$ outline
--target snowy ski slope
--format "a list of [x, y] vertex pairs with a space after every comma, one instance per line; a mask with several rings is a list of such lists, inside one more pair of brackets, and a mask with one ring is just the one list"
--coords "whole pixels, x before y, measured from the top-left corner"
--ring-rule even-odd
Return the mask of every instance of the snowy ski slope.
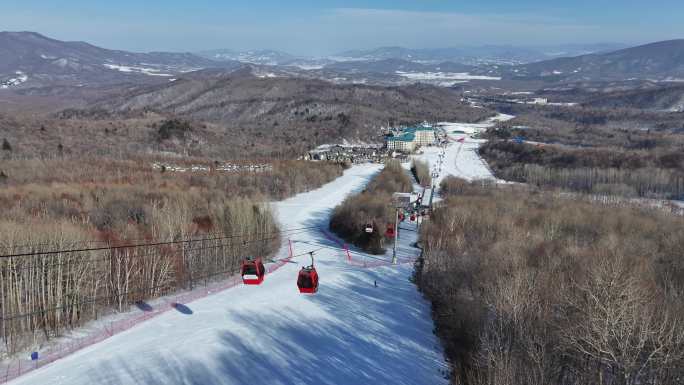
[[[291, 236], [295, 255], [316, 249], [316, 265], [321, 278], [319, 292], [313, 296], [299, 294], [296, 287], [296, 276], [301, 264], [308, 264], [308, 257], [299, 257], [267, 277], [261, 286], [239, 286], [187, 304], [179, 311], [170, 311], [95, 345], [11, 381], [12, 385], [171, 384], [203, 385], [208, 384], [448, 384], [444, 374], [448, 371], [439, 342], [434, 334], [429, 305], [409, 280], [413, 268], [411, 263], [373, 268], [362, 268], [348, 263], [346, 254], [334, 240], [329, 239], [318, 229]], [[343, 176], [317, 190], [275, 204], [283, 229], [316, 226], [326, 228], [331, 210], [349, 194], [360, 190], [381, 167], [375, 165], [359, 165], [347, 170]], [[415, 226], [403, 223], [399, 251], [400, 262], [417, 257], [418, 250], [409, 245], [416, 240]], [[391, 259], [386, 255], [381, 261], [353, 251], [354, 263], [382, 263]], [[278, 256], [287, 256], [287, 240]]]
[[[446, 176], [456, 176], [470, 181], [478, 179], [495, 179], [486, 163], [477, 152], [479, 147], [485, 140], [470, 138], [471, 134], [483, 131], [492, 126], [498, 121], [506, 121], [512, 119], [511, 115], [500, 114], [482, 123], [439, 123], [445, 127], [449, 141], [445, 150], [440, 147], [423, 147], [423, 153], [412, 157], [428, 162], [432, 171], [434, 167], [440, 176], [432, 179], [437, 187]], [[441, 167], [439, 155], [444, 151], [444, 156]]]

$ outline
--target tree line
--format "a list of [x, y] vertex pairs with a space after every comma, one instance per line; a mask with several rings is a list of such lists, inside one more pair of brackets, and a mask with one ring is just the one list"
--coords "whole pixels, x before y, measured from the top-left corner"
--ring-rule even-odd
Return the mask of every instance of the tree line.
[[429, 164], [426, 162], [414, 159], [411, 165], [411, 171], [419, 184], [424, 187], [428, 187], [428, 188], [432, 186], [432, 177], [430, 171]]
[[584, 193], [630, 197], [669, 199], [678, 199], [684, 196], [684, 155], [677, 151], [643, 151], [627, 150], [607, 147], [582, 149], [575, 148], [570, 149], [554, 146], [536, 146], [531, 144], [506, 141], [492, 141], [482, 146], [479, 151], [499, 178], [533, 185], [544, 188], [559, 188]]
[[[250, 256], [270, 257], [279, 245], [278, 227], [268, 202], [318, 187], [342, 174], [342, 165], [305, 162], [276, 162], [266, 171], [230, 173], [206, 172], [178, 173], [155, 170], [138, 162], [97, 159], [87, 162], [71, 159], [58, 160], [55, 169], [45, 168], [41, 160], [8, 161], [11, 170], [0, 192], [0, 256], [23, 254], [15, 257], [0, 257], [0, 337], [5, 351], [11, 354], [53, 338], [113, 311], [125, 311], [132, 305], [201, 283], [217, 280], [236, 273], [243, 258]], [[137, 244], [153, 246], [122, 247]]]
[[[349, 197], [335, 208], [329, 222], [330, 229], [344, 240], [373, 254], [381, 254], [385, 252], [384, 246], [386, 239], [385, 234], [388, 225], [394, 226], [396, 213], [392, 203], [392, 193], [397, 192], [411, 192], [413, 188], [411, 180], [399, 161], [391, 160], [385, 164], [384, 169], [374, 177], [363, 192]], [[373, 232], [365, 231], [369, 225]]]
[[680, 384], [684, 375], [684, 260], [681, 255], [684, 245], [684, 219], [657, 211], [628, 207], [605, 207], [578, 200], [567, 199], [517, 186], [494, 187], [448, 177], [442, 185], [446, 199], [435, 208], [430, 221], [423, 225], [421, 236], [424, 253], [416, 272], [416, 283], [432, 303], [437, 329], [453, 367], [452, 384], [568, 384], [621, 384]]
[[[278, 226], [268, 206], [258, 202], [243, 198], [214, 205], [209, 216], [195, 217], [190, 202], [170, 199], [150, 209], [151, 228], [143, 239], [131, 239], [143, 235], [134, 229], [134, 223], [118, 232], [112, 231], [103, 232], [101, 242], [90, 242], [77, 227], [64, 221], [50, 230], [43, 224], [33, 223], [30, 232], [26, 227], [2, 223], [3, 245], [16, 245], [0, 248], [2, 255], [21, 255], [0, 258], [0, 304], [2, 340], [7, 351], [11, 353], [57, 336], [111, 311], [125, 311], [132, 305], [181, 289], [185, 289], [237, 273], [242, 259], [248, 256], [270, 256], [279, 246]], [[149, 246], [127, 247], [136, 243]]]

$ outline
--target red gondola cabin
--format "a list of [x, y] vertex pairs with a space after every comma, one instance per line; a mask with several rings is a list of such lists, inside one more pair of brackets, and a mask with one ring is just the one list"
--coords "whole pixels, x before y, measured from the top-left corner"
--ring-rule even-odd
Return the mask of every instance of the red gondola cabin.
[[262, 283], [264, 279], [265, 273], [265, 268], [261, 258], [248, 258], [242, 261], [241, 272], [242, 279], [244, 284], [249, 285], [258, 285]]
[[297, 285], [300, 293], [304, 293], [311, 294], [316, 293], [318, 288], [318, 275], [316, 270], [313, 265], [304, 267], [300, 270], [297, 281]]
[[395, 230], [394, 225], [390, 224], [388, 224], [387, 227], [386, 234], [385, 232], [386, 237], [390, 238], [394, 238], [395, 236]]

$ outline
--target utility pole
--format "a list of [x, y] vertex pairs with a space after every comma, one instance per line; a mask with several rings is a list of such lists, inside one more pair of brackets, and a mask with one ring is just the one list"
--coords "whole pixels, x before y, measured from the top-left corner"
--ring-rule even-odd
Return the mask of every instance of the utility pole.
[[395, 208], [395, 233], [393, 251], [392, 264], [397, 264], [397, 254], [396, 256], [397, 241], [399, 237], [399, 219], [398, 221], [399, 215], [399, 208]]

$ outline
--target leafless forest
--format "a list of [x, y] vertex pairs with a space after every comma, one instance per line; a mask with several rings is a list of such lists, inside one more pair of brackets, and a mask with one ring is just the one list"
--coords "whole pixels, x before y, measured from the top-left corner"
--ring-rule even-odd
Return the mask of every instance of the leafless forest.
[[533, 191], [519, 187], [495, 187], [449, 178], [443, 183], [443, 191], [448, 197], [435, 210], [430, 220], [422, 229], [423, 258], [416, 275], [417, 284], [432, 302], [437, 329], [454, 368], [452, 382], [456, 384], [621, 384], [681, 384], [684, 377], [684, 266], [680, 255], [684, 247], [684, 219], [658, 211], [627, 207], [607, 207]]
[[235, 273], [245, 256], [269, 257], [279, 245], [280, 231], [267, 202], [318, 187], [340, 175], [343, 167], [335, 164], [295, 162], [272, 162], [266, 170], [225, 172], [208, 167], [208, 171], [184, 173], [152, 169], [150, 159], [123, 161], [81, 158], [46, 160], [17, 160], [2, 162], [7, 172], [1, 181], [0, 206], [0, 304], [3, 351], [9, 354], [43, 342], [114, 310], [121, 311], [136, 303]]
[[431, 187], [432, 183], [432, 179], [428, 163], [418, 160], [413, 160], [411, 166], [411, 171], [418, 182], [421, 186], [426, 187]]
[[511, 181], [526, 183], [539, 187], [552, 188], [560, 188], [583, 193], [665, 199], [677, 199], [684, 194], [684, 156], [681, 149], [671, 144], [645, 149], [632, 149], [616, 147], [570, 148], [559, 145], [538, 145], [508, 141], [493, 141], [483, 145], [479, 152], [488, 162], [499, 178]]
[[[412, 186], [411, 179], [398, 161], [390, 161], [380, 173], [373, 179], [362, 193], [349, 197], [340, 205], [335, 208], [330, 220], [330, 229], [345, 240], [367, 251], [377, 254], [384, 253], [386, 225], [394, 225], [395, 219], [395, 210], [392, 204], [392, 193], [397, 192], [412, 192]], [[374, 231], [370, 234], [364, 230], [369, 224]]]

